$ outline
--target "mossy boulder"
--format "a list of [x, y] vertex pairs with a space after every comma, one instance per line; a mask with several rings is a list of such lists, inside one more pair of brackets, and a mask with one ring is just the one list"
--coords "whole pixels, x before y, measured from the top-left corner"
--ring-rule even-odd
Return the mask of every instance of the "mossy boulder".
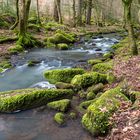
[[59, 43], [61, 44], [57, 44], [57, 48], [60, 50], [68, 50], [69, 48], [67, 44], [65, 43]]
[[68, 90], [48, 89], [23, 89], [19, 90], [16, 90], [4, 92], [0, 92], [0, 112], [13, 112], [19, 110], [25, 110], [36, 107], [43, 105], [45, 105], [49, 102], [54, 101], [60, 99], [69, 98], [73, 96], [74, 94], [72, 90]]
[[56, 88], [61, 89], [74, 89], [74, 85], [68, 83], [58, 82], [55, 84]]
[[56, 111], [66, 112], [70, 106], [70, 100], [68, 99], [62, 99], [64, 100], [55, 101], [48, 103], [47, 106], [51, 109], [58, 110]]
[[3, 68], [0, 68], [0, 73], [4, 72], [3, 71]]
[[87, 90], [88, 92], [92, 92], [96, 94], [99, 92], [100, 92], [104, 89], [104, 85], [101, 83], [94, 85], [88, 88]]
[[107, 82], [106, 77], [107, 79], [107, 75], [106, 74], [102, 74], [97, 72], [94, 72], [90, 73], [86, 73], [82, 75], [77, 75], [72, 79], [71, 84], [72, 84], [79, 87], [85, 88], [90, 86], [94, 84], [101, 83], [106, 83]]
[[65, 115], [62, 113], [56, 113], [54, 117], [54, 121], [60, 125], [64, 124], [65, 122]]
[[47, 41], [55, 44], [63, 43], [70, 44], [68, 43], [73, 43], [74, 41], [75, 40], [70, 38], [72, 37], [70, 36], [67, 35], [67, 36], [63, 34], [59, 33], [56, 33], [54, 36], [50, 37], [49, 37]]
[[88, 60], [88, 64], [93, 65], [100, 63], [102, 63], [102, 60], [98, 59], [91, 59], [93, 60]]
[[50, 70], [45, 72], [44, 75], [47, 80], [51, 83], [53, 83], [53, 84], [57, 82], [61, 82], [70, 83], [72, 78], [76, 75], [81, 74], [83, 74], [85, 71], [83, 69], [79, 68], [67, 68], [69, 69], [64, 69]]
[[107, 91], [100, 96], [95, 102], [88, 107], [87, 112], [83, 117], [82, 119], [82, 123], [85, 129], [87, 129], [91, 134], [95, 135], [99, 135], [107, 133], [110, 127], [109, 117], [111, 117], [116, 110], [120, 107], [122, 101], [128, 101], [128, 99], [125, 95], [121, 93], [121, 89], [118, 87]]
[[92, 67], [92, 71], [96, 71], [102, 73], [106, 73], [112, 70], [113, 68], [113, 64], [110, 60], [109, 62], [100, 63], [96, 64]]

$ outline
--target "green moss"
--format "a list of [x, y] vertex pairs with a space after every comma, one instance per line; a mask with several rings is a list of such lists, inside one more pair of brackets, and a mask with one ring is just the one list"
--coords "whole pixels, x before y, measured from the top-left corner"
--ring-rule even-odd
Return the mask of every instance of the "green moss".
[[0, 62], [0, 67], [3, 69], [11, 68], [12, 67], [11, 63], [7, 60], [3, 60], [5, 61]]
[[103, 73], [107, 73], [107, 72], [112, 70], [113, 66], [113, 65], [112, 61], [110, 61], [108, 62], [101, 63], [95, 64], [92, 68], [92, 70], [95, 71]]
[[65, 122], [65, 115], [62, 113], [56, 113], [54, 117], [55, 122], [59, 124], [60, 125], [64, 124]]
[[18, 110], [24, 110], [36, 107], [43, 105], [46, 105], [48, 102], [53, 101], [59, 99], [67, 98], [72, 97], [74, 93], [73, 92], [72, 90], [65, 90], [47, 89], [24, 89], [22, 90], [17, 90], [5, 92], [0, 92], [0, 112], [12, 112]]
[[74, 112], [70, 112], [69, 117], [72, 119], [76, 119], [77, 118], [77, 114]]
[[96, 96], [94, 92], [88, 92], [86, 98], [88, 99], [86, 100], [91, 100], [95, 98]]
[[103, 55], [103, 58], [108, 59], [113, 59], [114, 55], [114, 53], [110, 52], [106, 53]]
[[60, 82], [58, 82], [55, 84], [56, 88], [61, 89], [74, 89], [74, 86], [72, 84]]
[[29, 24], [28, 27], [28, 29], [34, 30], [38, 32], [39, 32], [41, 28], [39, 24]]
[[45, 72], [44, 75], [47, 80], [51, 83], [62, 82], [69, 83], [74, 76], [79, 74], [83, 74], [85, 71], [83, 69], [77, 68], [70, 68], [68, 69], [64, 69], [50, 70]]
[[98, 59], [94, 59], [92, 60], [88, 60], [88, 64], [94, 65], [100, 63], [102, 63], [102, 60]]
[[3, 68], [0, 67], [0, 73], [4, 72], [3, 71]]
[[23, 47], [19, 45], [17, 45], [13, 47], [10, 47], [8, 50], [10, 54], [16, 54], [20, 53], [24, 51]]
[[96, 101], [96, 99], [92, 99], [94, 100], [85, 101], [81, 103], [78, 107], [79, 108], [77, 108], [80, 113], [85, 114], [86, 113], [86, 109], [94, 102]]
[[68, 99], [62, 99], [64, 100], [55, 101], [48, 103], [47, 106], [52, 109], [63, 112], [66, 112], [70, 106], [70, 100]]
[[101, 83], [94, 85], [88, 88], [87, 90], [88, 92], [92, 92], [96, 94], [99, 92], [100, 92], [104, 89], [104, 85]]
[[71, 84], [72, 84], [79, 87], [83, 87], [83, 88], [91, 86], [92, 84], [96, 84], [102, 82], [102, 83], [106, 83], [108, 81], [106, 79], [107, 75], [106, 74], [102, 74], [97, 72], [94, 72], [90, 73], [86, 73], [82, 75], [77, 75], [72, 79]]
[[68, 36], [65, 35], [60, 33], [56, 33], [54, 36], [50, 37], [49, 37], [47, 41], [55, 44], [63, 43], [67, 43], [67, 44], [75, 42], [74, 41], [74, 39], [71, 39], [71, 36], [66, 35]]
[[86, 92], [84, 90], [80, 90], [78, 93], [79, 97], [83, 99], [86, 98]]
[[87, 113], [83, 116], [82, 121], [83, 126], [92, 134], [94, 135], [98, 135], [107, 133], [110, 126], [109, 117], [111, 117], [116, 110], [118, 109], [121, 104], [121, 101], [128, 101], [127, 97], [123, 94], [121, 92], [120, 88], [118, 87], [107, 91], [100, 96], [95, 102], [88, 107]]
[[110, 82], [110, 84], [115, 82], [116, 81], [116, 77], [113, 75], [114, 74], [109, 72], [107, 75], [107, 80], [109, 84]]
[[32, 60], [28, 61], [28, 66], [31, 67], [36, 65], [40, 63], [40, 61], [35, 60]]
[[16, 42], [16, 46], [18, 47], [22, 46], [21, 47], [28, 49], [33, 47], [42, 45], [42, 43], [36, 39], [31, 35], [28, 33], [24, 34], [26, 35], [19, 35], [18, 37], [18, 41]]
[[45, 26], [46, 31], [55, 31], [59, 29], [64, 30], [66, 29], [66, 26], [61, 24], [59, 24], [56, 22], [48, 22]]
[[11, 42], [18, 40], [17, 39], [17, 37], [2, 37], [4, 36], [0, 37], [0, 43]]
[[68, 50], [69, 49], [68, 45], [64, 43], [59, 43], [61, 44], [57, 44], [57, 48], [61, 50]]

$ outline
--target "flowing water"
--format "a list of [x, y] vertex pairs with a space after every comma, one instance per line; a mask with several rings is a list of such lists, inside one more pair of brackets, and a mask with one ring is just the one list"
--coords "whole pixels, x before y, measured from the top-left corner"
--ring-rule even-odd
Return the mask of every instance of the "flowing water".
[[[83, 37], [80, 42], [75, 44], [70, 50], [64, 51], [55, 50], [47, 49], [33, 49], [19, 56], [13, 56], [12, 61], [15, 66], [13, 69], [7, 71], [0, 75], [0, 91], [4, 91], [23, 88], [34, 87], [51, 88], [55, 88], [55, 86], [50, 84], [47, 80], [44, 79], [43, 74], [44, 70], [57, 69], [61, 69], [66, 68], [73, 67], [79, 63], [87, 60], [93, 58], [101, 57], [102, 55], [110, 50], [112, 45], [118, 42], [122, 38], [115, 34], [105, 35], [101, 37], [92, 38], [87, 41], [85, 41]], [[18, 113], [10, 114], [0, 114], [0, 140], [16, 140], [14, 139], [21, 140], [89, 140], [93, 139], [87, 132], [82, 129], [81, 125], [80, 120], [68, 120], [66, 125], [62, 127], [59, 127], [54, 123], [53, 118], [54, 112], [46, 110], [41, 112], [36, 109], [32, 109], [34, 110], [30, 110]], [[41, 62], [33, 67], [28, 67], [27, 63], [30, 60], [36, 60]]]

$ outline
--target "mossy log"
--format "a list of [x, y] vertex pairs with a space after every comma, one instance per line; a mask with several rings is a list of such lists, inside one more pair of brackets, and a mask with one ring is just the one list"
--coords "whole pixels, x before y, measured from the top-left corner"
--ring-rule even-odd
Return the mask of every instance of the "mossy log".
[[59, 99], [68, 98], [72, 97], [74, 93], [73, 92], [72, 90], [65, 90], [47, 89], [22, 89], [20, 90], [16, 90], [4, 92], [0, 92], [0, 112], [13, 112], [19, 110], [25, 110], [30, 109], [36, 107], [38, 107], [42, 105], [46, 105], [49, 102], [54, 101]]

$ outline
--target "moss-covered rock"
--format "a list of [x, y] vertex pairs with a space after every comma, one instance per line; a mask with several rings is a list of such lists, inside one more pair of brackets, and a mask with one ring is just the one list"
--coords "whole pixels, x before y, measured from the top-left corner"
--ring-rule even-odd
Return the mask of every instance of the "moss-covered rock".
[[68, 83], [58, 82], [55, 84], [56, 88], [61, 89], [73, 89], [74, 87], [74, 85]]
[[3, 68], [0, 68], [0, 73], [4, 72], [3, 71]]
[[98, 59], [91, 59], [93, 60], [88, 60], [88, 64], [93, 65], [100, 63], [102, 63], [102, 60]]
[[113, 59], [114, 55], [114, 53], [110, 52], [106, 53], [103, 55], [103, 58], [108, 59]]
[[83, 88], [91, 86], [93, 84], [102, 83], [106, 83], [107, 82], [106, 77], [107, 79], [107, 75], [106, 74], [102, 74], [97, 72], [94, 72], [90, 73], [86, 73], [82, 75], [77, 75], [72, 79], [71, 83], [76, 86], [82, 87]]
[[45, 72], [44, 75], [47, 80], [51, 83], [61, 82], [70, 83], [71, 80], [75, 75], [82, 74], [85, 72], [83, 69], [77, 68], [67, 68], [69, 69], [64, 69], [50, 70]]
[[73, 94], [74, 94], [72, 90], [65, 90], [47, 89], [23, 89], [19, 90], [16, 90], [4, 92], [0, 92], [0, 112], [12, 112], [18, 110], [24, 110], [36, 107], [47, 104], [49, 102], [54, 101], [58, 99], [68, 98], [73, 96]]
[[57, 48], [60, 50], [68, 50], [69, 48], [67, 44], [65, 43], [59, 43], [61, 44], [57, 44]]
[[101, 83], [94, 85], [88, 88], [87, 90], [88, 92], [92, 92], [96, 94], [99, 92], [100, 92], [104, 89], [104, 85]]
[[91, 100], [95, 98], [96, 96], [97, 95], [93, 92], [88, 92], [86, 98], [88, 99], [86, 100]]
[[70, 100], [68, 99], [62, 99], [64, 100], [55, 101], [48, 103], [47, 106], [52, 109], [59, 111], [66, 112], [70, 106]]
[[106, 73], [112, 70], [113, 66], [113, 64], [110, 60], [109, 62], [100, 63], [96, 64], [92, 67], [92, 70], [95, 71], [102, 73]]
[[125, 95], [121, 93], [121, 91], [119, 87], [112, 89], [107, 91], [103, 94], [92, 104], [88, 107], [87, 113], [83, 116], [82, 121], [82, 123], [85, 129], [87, 129], [91, 134], [96, 135], [104, 134], [108, 132], [110, 126], [109, 117], [111, 117], [116, 110], [118, 109], [121, 104], [121, 101], [128, 101], [128, 99]]
[[54, 117], [54, 121], [60, 125], [64, 124], [65, 122], [65, 115], [62, 113], [56, 113]]

